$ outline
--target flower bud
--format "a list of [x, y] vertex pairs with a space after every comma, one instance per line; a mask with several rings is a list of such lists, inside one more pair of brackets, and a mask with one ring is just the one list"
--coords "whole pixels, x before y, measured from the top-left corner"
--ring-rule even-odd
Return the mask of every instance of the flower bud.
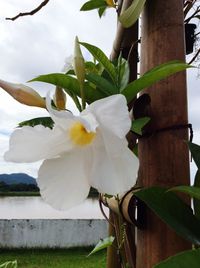
[[66, 95], [61, 87], [57, 86], [56, 87], [54, 96], [54, 100], [56, 107], [60, 110], [64, 110], [66, 106]]
[[26, 105], [30, 106], [34, 106], [44, 108], [46, 108], [45, 100], [34, 90], [31, 88], [25, 85], [21, 84], [17, 84], [8, 82], [1, 80], [0, 81], [0, 87], [2, 88], [15, 99], [19, 102]]
[[75, 38], [74, 56], [74, 63], [73, 61], [74, 69], [75, 73], [79, 82], [81, 86], [83, 86], [85, 77], [85, 64], [84, 60], [80, 47], [78, 37]]
[[106, 0], [107, 5], [111, 7], [114, 7], [115, 9], [116, 5], [115, 2], [113, 1], [115, 0]]

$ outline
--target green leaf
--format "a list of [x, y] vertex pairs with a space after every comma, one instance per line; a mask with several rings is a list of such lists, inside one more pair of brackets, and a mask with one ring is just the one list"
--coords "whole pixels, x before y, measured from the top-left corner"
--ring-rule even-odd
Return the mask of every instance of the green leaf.
[[97, 47], [87, 43], [80, 42], [80, 44], [86, 48], [93, 56], [93, 57], [103, 65], [105, 69], [108, 73], [114, 82], [118, 81], [117, 80], [117, 74], [114, 66], [108, 58], [104, 53], [104, 52]]
[[196, 16], [193, 17], [196, 18], [200, 20], [200, 15], [196, 15]]
[[194, 216], [191, 208], [185, 203], [175, 194], [172, 192], [166, 192], [166, 189], [159, 187], [153, 187], [141, 190], [134, 194], [145, 203], [156, 214], [178, 234], [187, 240], [191, 242], [196, 245], [200, 245], [200, 221]]
[[104, 7], [107, 7], [106, 2], [103, 0], [91, 0], [87, 2], [83, 4], [83, 5], [80, 10], [81, 11], [87, 11], [96, 9]]
[[188, 186], [182, 185], [184, 186], [177, 186], [169, 189], [169, 191], [176, 191], [184, 193], [189, 195], [190, 197], [195, 198], [200, 200], [200, 187]]
[[197, 165], [198, 169], [200, 169], [200, 146], [191, 142], [188, 142], [188, 145], [191, 153], [196, 165]]
[[54, 121], [50, 118], [52, 117], [38, 117], [40, 118], [35, 118], [30, 120], [24, 121], [20, 123], [19, 122], [19, 127], [28, 126], [35, 127], [33, 126], [39, 125], [43, 125], [44, 127], [48, 127], [52, 129], [54, 125]]
[[142, 130], [145, 125], [151, 120], [149, 117], [142, 117], [144, 118], [140, 118], [133, 121], [132, 124], [131, 130], [136, 133], [140, 135], [142, 135]]
[[120, 67], [120, 92], [128, 85], [129, 81], [130, 73], [130, 69], [128, 61], [122, 59], [123, 61], [122, 65]]
[[[69, 95], [73, 98], [74, 93], [75, 95], [80, 97], [80, 87], [77, 79], [69, 75], [64, 74], [60, 73], [51, 73], [53, 74], [42, 75], [35, 78], [29, 81], [30, 82], [36, 81], [48, 83], [58, 86], [62, 87], [67, 93]], [[85, 82], [84, 86], [85, 98], [87, 103], [91, 103], [97, 100], [106, 97], [102, 93], [96, 90], [89, 85], [89, 83]]]
[[180, 253], [174, 256], [170, 257], [169, 258], [154, 266], [154, 268], [190, 268], [188, 267], [195, 268], [199, 268], [200, 266], [200, 249], [196, 249], [198, 250], [191, 250], [183, 252]]
[[165, 63], [158, 66], [152, 69], [146, 73], [138, 79], [130, 83], [122, 92], [122, 94], [126, 97], [128, 102], [129, 102], [134, 98], [136, 97], [138, 93], [144, 89], [169, 76], [176, 73], [192, 67], [192, 66], [189, 65], [180, 61], [172, 61]]
[[16, 259], [15, 261], [8, 261], [0, 265], [0, 268], [17, 268], [18, 267]]
[[138, 19], [144, 7], [146, 0], [134, 0], [130, 6], [124, 11], [122, 13], [119, 17], [119, 20], [125, 28], [127, 28], [133, 25]]
[[93, 250], [90, 252], [88, 256], [89, 256], [97, 252], [110, 246], [111, 246], [115, 238], [112, 236], [110, 236], [106, 238], [100, 240]]
[[98, 75], [90, 73], [91, 74], [86, 75], [86, 79], [90, 82], [91, 82], [98, 87], [99, 91], [100, 91], [107, 96], [108, 96], [119, 93], [119, 91], [116, 86], [110, 83], [109, 81], [102, 77]]
[[[194, 211], [197, 218], [200, 219], [200, 201], [198, 199], [194, 198], [193, 203], [194, 207]], [[200, 190], [200, 170], [198, 170], [195, 176], [194, 185], [194, 186], [199, 188]]]
[[133, 152], [138, 158], [138, 142], [133, 148]]
[[98, 66], [94, 63], [90, 61], [86, 62], [85, 61], [85, 66], [86, 74], [90, 73], [94, 73], [98, 74], [99, 72], [99, 66]]
[[100, 7], [98, 10], [99, 17], [101, 18], [105, 13], [107, 6], [103, 7]]

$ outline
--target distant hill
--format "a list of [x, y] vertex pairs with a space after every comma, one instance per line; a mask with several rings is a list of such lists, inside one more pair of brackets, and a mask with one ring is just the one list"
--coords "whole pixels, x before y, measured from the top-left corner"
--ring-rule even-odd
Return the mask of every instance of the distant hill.
[[0, 182], [3, 182], [9, 185], [13, 184], [17, 184], [21, 183], [26, 184], [32, 184], [37, 185], [36, 180], [36, 179], [24, 173], [14, 173], [10, 174], [0, 174]]

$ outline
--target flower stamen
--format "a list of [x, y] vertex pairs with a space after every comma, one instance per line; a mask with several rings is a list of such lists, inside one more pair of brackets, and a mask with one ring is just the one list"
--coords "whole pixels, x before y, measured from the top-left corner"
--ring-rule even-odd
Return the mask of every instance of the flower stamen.
[[95, 138], [96, 134], [95, 132], [88, 132], [82, 123], [78, 122], [75, 122], [72, 126], [69, 131], [69, 135], [74, 144], [77, 145], [82, 146], [90, 144], [93, 140]]

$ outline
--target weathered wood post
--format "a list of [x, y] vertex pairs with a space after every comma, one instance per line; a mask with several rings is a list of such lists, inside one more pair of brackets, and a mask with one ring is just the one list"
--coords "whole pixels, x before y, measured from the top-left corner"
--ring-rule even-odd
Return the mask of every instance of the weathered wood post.
[[[156, 84], [150, 89], [144, 90], [151, 96], [151, 106], [148, 112], [152, 118], [152, 135], [139, 141], [139, 152], [140, 162], [139, 181], [140, 185], [145, 186], [159, 185], [162, 186], [171, 186], [189, 183], [189, 157], [187, 145], [185, 142], [188, 138], [188, 128], [174, 129], [180, 125], [185, 125], [188, 123], [187, 108], [186, 75], [184, 71]], [[141, 65], [141, 74], [154, 67], [159, 64], [172, 60], [185, 60], [184, 30], [183, 19], [183, 0], [147, 0], [146, 6], [142, 16]], [[152, 213], [148, 210], [147, 215], [146, 230], [138, 231], [137, 248], [137, 268], [152, 268], [154, 264], [180, 251], [186, 250], [192, 246], [189, 243], [179, 237]], [[157, 131], [166, 127], [170, 129], [161, 132]]]

